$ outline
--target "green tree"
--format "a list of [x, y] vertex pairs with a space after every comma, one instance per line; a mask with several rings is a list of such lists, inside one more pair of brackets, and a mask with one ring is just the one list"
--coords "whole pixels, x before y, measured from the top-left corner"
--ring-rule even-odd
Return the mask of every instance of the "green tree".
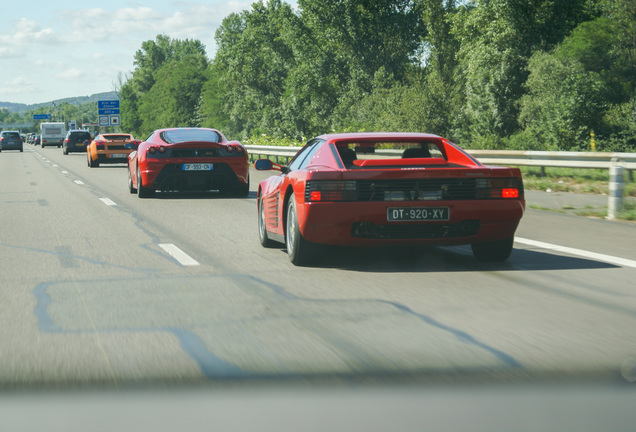
[[164, 35], [158, 35], [155, 41], [146, 41], [142, 43], [142, 48], [136, 52], [134, 60], [135, 68], [130, 77], [120, 88], [120, 102], [123, 126], [129, 131], [139, 136], [145, 136], [155, 128], [171, 126], [189, 126], [197, 124], [197, 114], [202, 86], [206, 79], [209, 62], [206, 56], [204, 44], [197, 40], [187, 40], [172, 39]]
[[233, 133], [230, 127], [230, 117], [225, 103], [227, 91], [221, 82], [220, 74], [212, 64], [209, 71], [208, 78], [203, 84], [199, 103], [198, 114], [199, 123], [203, 127], [215, 128], [227, 134]]
[[132, 83], [130, 81], [123, 84], [119, 90], [120, 100], [120, 110], [121, 126], [122, 130], [126, 131], [135, 135], [140, 136], [141, 132], [142, 121], [139, 115], [139, 99], [137, 93], [134, 91]]
[[537, 53], [531, 58], [529, 66], [530, 75], [528, 81], [529, 94], [521, 99], [520, 121], [528, 133], [550, 150], [586, 150], [590, 132], [600, 130], [602, 126], [601, 121], [606, 105], [604, 98], [604, 83], [597, 72], [586, 71], [582, 63], [574, 59], [561, 59], [556, 56], [544, 53]]
[[198, 126], [197, 122], [199, 101], [202, 87], [207, 77], [207, 68], [197, 56], [191, 56], [165, 63], [155, 74], [155, 83], [149, 91], [140, 98], [139, 105], [139, 114], [142, 121], [140, 132], [142, 136], [148, 135], [155, 129], [165, 127], [193, 127]]
[[456, 21], [455, 31], [461, 43], [460, 57], [462, 72], [465, 82], [465, 95], [466, 99], [462, 122], [462, 134], [472, 139], [492, 135], [499, 137], [507, 137], [518, 130], [518, 101], [525, 92], [524, 84], [528, 76], [527, 65], [532, 53], [539, 51], [549, 51], [562, 41], [567, 34], [580, 23], [599, 13], [592, 0], [480, 0], [474, 7], [466, 8]]
[[224, 19], [216, 34], [218, 48], [214, 63], [214, 76], [219, 82], [211, 85], [224, 92], [225, 106], [229, 119], [226, 123], [232, 131], [243, 131], [249, 135], [262, 128], [275, 130], [280, 123], [280, 104], [281, 98], [286, 89], [285, 81], [290, 70], [294, 65], [294, 57], [288, 43], [282, 36], [293, 14], [291, 7], [279, 0], [270, 0], [266, 5], [263, 1], [255, 2], [252, 6], [252, 10], [230, 15]]

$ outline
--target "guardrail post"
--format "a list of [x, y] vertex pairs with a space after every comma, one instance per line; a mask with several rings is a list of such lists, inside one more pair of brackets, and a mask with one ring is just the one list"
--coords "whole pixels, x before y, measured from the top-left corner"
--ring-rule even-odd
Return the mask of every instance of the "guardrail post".
[[609, 197], [608, 202], [608, 219], [615, 219], [617, 215], [622, 209], [623, 204], [624, 174], [625, 169], [622, 164], [621, 160], [617, 158], [613, 158], [610, 167]]

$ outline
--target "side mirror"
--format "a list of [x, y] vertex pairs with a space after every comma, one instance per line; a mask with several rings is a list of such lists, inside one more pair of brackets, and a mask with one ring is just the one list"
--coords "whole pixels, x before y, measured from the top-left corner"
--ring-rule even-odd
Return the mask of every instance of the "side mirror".
[[259, 159], [255, 161], [254, 166], [256, 170], [272, 170], [273, 168], [273, 163], [268, 159]]
[[275, 163], [268, 159], [259, 159], [255, 161], [254, 166], [256, 170], [276, 170], [286, 174], [290, 172], [290, 169], [286, 166]]

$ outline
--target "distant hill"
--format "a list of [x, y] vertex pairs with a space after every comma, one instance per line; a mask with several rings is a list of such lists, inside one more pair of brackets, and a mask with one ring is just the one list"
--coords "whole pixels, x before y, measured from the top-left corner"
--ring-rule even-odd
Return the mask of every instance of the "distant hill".
[[38, 108], [53, 105], [53, 103], [58, 104], [65, 102], [74, 105], [78, 105], [86, 103], [95, 102], [102, 100], [117, 100], [118, 96], [116, 92], [113, 91], [109, 92], [99, 93], [89, 96], [71, 97], [38, 104], [31, 104], [31, 105], [7, 102], [0, 102], [0, 109], [5, 108], [10, 112], [22, 113], [30, 110], [34, 110]]

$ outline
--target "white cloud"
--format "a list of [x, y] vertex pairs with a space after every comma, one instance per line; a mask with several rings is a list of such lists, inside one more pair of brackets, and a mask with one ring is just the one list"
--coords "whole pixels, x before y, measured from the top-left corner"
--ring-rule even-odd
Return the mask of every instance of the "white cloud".
[[35, 44], [53, 44], [59, 42], [59, 39], [51, 28], [42, 28], [34, 21], [24, 18], [19, 19], [5, 35], [0, 35], [0, 44], [5, 46], [10, 46], [17, 51], [19, 51], [28, 45]]
[[17, 51], [16, 49], [4, 46], [0, 46], [0, 58], [8, 59], [9, 58], [14, 58], [23, 57], [25, 53]]
[[[64, 0], [61, 6], [48, 2], [31, 11], [25, 10], [25, 6], [17, 6], [3, 15], [5, 19], [0, 35], [0, 100], [9, 100], [5, 95], [21, 95], [10, 99], [21, 102], [32, 103], [81, 94], [91, 94], [109, 90], [118, 73], [130, 74], [134, 67], [134, 55], [144, 41], [156, 39], [157, 35], [164, 34], [171, 38], [200, 40], [206, 47], [207, 55], [213, 58], [215, 51], [214, 34], [222, 20], [230, 14], [251, 8], [252, 0], [155, 0], [151, 2], [119, 0], [88, 7], [78, 0]], [[14, 77], [25, 77], [29, 82], [13, 82]], [[29, 18], [16, 19], [22, 15]]]
[[39, 90], [36, 85], [22, 77], [17, 78], [4, 82], [0, 89], [0, 93], [16, 95], [17, 94], [37, 92]]
[[86, 73], [83, 71], [79, 69], [75, 68], [70, 68], [56, 75], [58, 78], [71, 81], [82, 79], [86, 77]]

